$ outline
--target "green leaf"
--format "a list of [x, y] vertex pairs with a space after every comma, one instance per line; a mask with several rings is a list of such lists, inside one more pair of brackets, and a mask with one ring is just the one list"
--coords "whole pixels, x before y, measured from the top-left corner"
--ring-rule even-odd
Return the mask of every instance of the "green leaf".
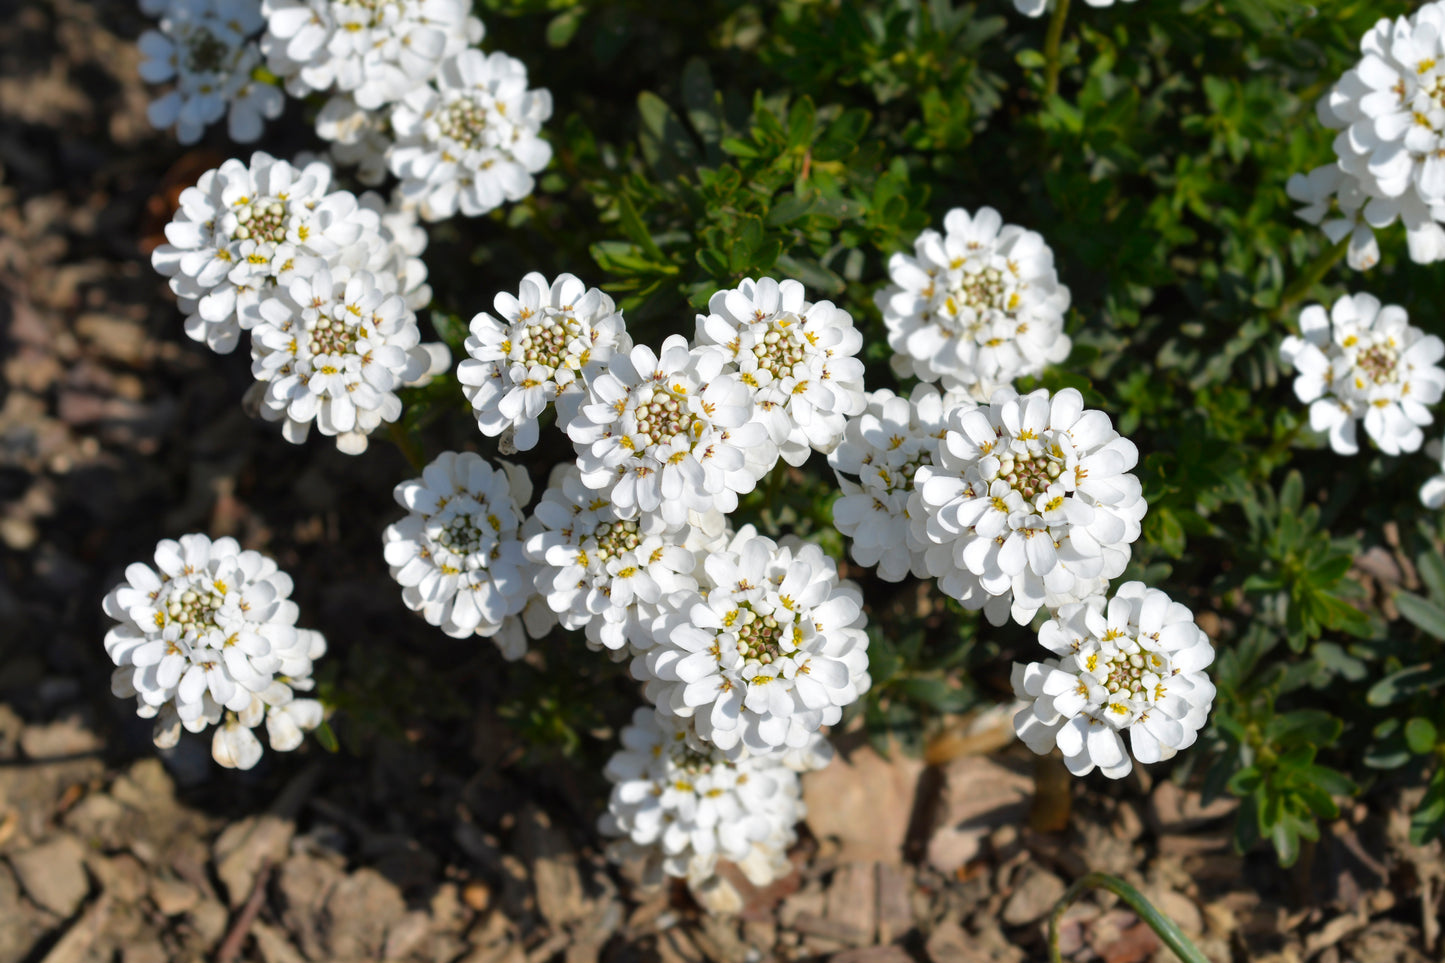
[[1432, 752], [1438, 741], [1436, 726], [1428, 719], [1423, 717], [1414, 717], [1407, 721], [1404, 728], [1404, 735], [1406, 743], [1410, 751], [1418, 755], [1424, 755]]
[[1445, 681], [1445, 666], [1428, 663], [1401, 669], [1386, 676], [1369, 689], [1366, 695], [1366, 702], [1373, 706], [1385, 706], [1397, 703], [1417, 693], [1435, 688]]
[[337, 739], [327, 720], [323, 720], [314, 731], [318, 744], [326, 751], [330, 753], [337, 753], [340, 747]]
[[1445, 640], [1445, 609], [1433, 602], [1415, 595], [1401, 592], [1395, 595], [1394, 602], [1399, 611], [1406, 619], [1437, 639]]
[[548, 45], [553, 48], [563, 48], [573, 39], [586, 14], [586, 8], [579, 6], [558, 14], [548, 23], [545, 33], [545, 38]]
[[642, 121], [639, 137], [645, 159], [657, 174], [665, 180], [685, 176], [698, 161], [697, 146], [671, 107], [657, 95], [643, 90], [638, 96], [638, 108]]

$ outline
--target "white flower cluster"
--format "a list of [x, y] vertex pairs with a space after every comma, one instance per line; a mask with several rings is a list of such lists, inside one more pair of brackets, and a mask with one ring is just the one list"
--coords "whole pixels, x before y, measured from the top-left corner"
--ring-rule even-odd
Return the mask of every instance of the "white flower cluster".
[[[1374, 231], [1400, 221], [1405, 224], [1410, 258], [1420, 264], [1445, 259], [1445, 181], [1445, 31], [1445, 3], [1433, 1], [1407, 17], [1381, 19], [1361, 40], [1362, 60], [1344, 75], [1318, 104], [1318, 116], [1325, 126], [1339, 131], [1334, 142], [1336, 163], [1290, 179], [1289, 194], [1306, 205], [1298, 214], [1309, 223], [1321, 224], [1335, 243], [1349, 236], [1349, 264], [1359, 271], [1373, 266], [1380, 259]], [[1333, 208], [1339, 215], [1326, 222]]]
[[[1165, 760], [1193, 744], [1206, 719], [1216, 691], [1203, 670], [1213, 662], [1214, 649], [1187, 607], [1172, 601], [1165, 593], [1136, 581], [1124, 583], [1108, 601], [1101, 595], [1062, 607], [1040, 630], [1040, 642], [1058, 657], [1014, 667], [1013, 682], [1016, 695], [1029, 703], [1016, 714], [1015, 725], [1022, 740], [1036, 753], [1047, 753], [1057, 744], [1071, 773], [1082, 776], [1097, 767], [1109, 778], [1121, 778], [1132, 770], [1132, 758], [1146, 764]], [[1122, 738], [1126, 732], [1130, 740], [1127, 752]]]
[[551, 147], [537, 135], [553, 111], [549, 91], [528, 89], [526, 67], [500, 51], [487, 56], [475, 47], [485, 31], [464, 0], [393, 0], [359, 3], [349, 0], [262, 0], [267, 29], [260, 42], [271, 70], [284, 79], [288, 91], [297, 97], [319, 92], [331, 94], [316, 119], [318, 135], [333, 143], [332, 157], [340, 163], [357, 164], [364, 184], [379, 184], [388, 169], [401, 180], [401, 201], [428, 221], [447, 218], [459, 212], [473, 217], [529, 195], [534, 185], [533, 176], [550, 162]]
[[573, 275], [563, 274], [549, 285], [544, 275], [534, 272], [524, 277], [517, 296], [499, 292], [492, 303], [500, 319], [484, 312], [473, 317], [465, 349], [470, 357], [458, 364], [457, 377], [474, 408], [480, 430], [488, 436], [506, 435], [503, 449], [528, 450], [537, 445], [540, 418], [549, 404], [555, 405], [557, 427], [566, 432], [587, 392], [587, 384], [605, 370], [614, 352], [628, 354], [633, 346], [622, 317], [611, 298], [596, 288], [589, 289]]
[[1404, 308], [1394, 305], [1383, 306], [1373, 295], [1363, 293], [1339, 297], [1328, 314], [1322, 305], [1308, 305], [1300, 315], [1301, 335], [1284, 338], [1280, 350], [1282, 359], [1298, 372], [1293, 386], [1299, 399], [1309, 405], [1311, 428], [1327, 433], [1331, 447], [1340, 455], [1358, 453], [1357, 424], [1363, 422], [1366, 433], [1384, 453], [1395, 455], [1418, 450], [1424, 442], [1422, 427], [1433, 422], [1428, 406], [1440, 401], [1445, 385], [1445, 372], [1437, 364], [1445, 355], [1445, 342], [1410, 325]]
[[536, 637], [550, 625], [529, 609], [527, 620], [519, 617], [532, 599], [533, 572], [521, 540], [522, 508], [531, 498], [532, 486], [523, 468], [505, 463], [498, 469], [473, 452], [444, 452], [425, 467], [422, 477], [397, 484], [393, 497], [410, 514], [384, 531], [385, 557], [393, 577], [402, 585], [404, 604], [455, 639], [476, 635], [493, 639], [505, 658], [513, 661], [525, 655], [528, 630]]
[[794, 827], [805, 815], [797, 771], [781, 756], [753, 757], [732, 762], [715, 748], [697, 742], [683, 721], [664, 718], [645, 706], [635, 711], [631, 725], [621, 731], [622, 748], [609, 760], [604, 773], [613, 786], [607, 811], [598, 822], [603, 835], [621, 837], [611, 846], [613, 859], [644, 858], [651, 873], [662, 872], [700, 885], [712, 876], [719, 857], [735, 862], [754, 885], [762, 886], [785, 874], [789, 866], [785, 851], [796, 839]]
[[893, 368], [900, 377], [915, 376], [926, 382], [940, 382], [945, 391], [964, 390], [980, 403], [989, 400], [997, 388], [1011, 384], [1016, 378], [1041, 372], [1047, 364], [1062, 361], [1071, 351], [1071, 341], [1063, 332], [1064, 314], [1070, 305], [1070, 291], [1057, 280], [1052, 252], [1038, 233], [1004, 223], [998, 212], [985, 206], [972, 216], [962, 209], [953, 209], [944, 217], [945, 235], [927, 229], [916, 239], [914, 256], [896, 252], [888, 262], [892, 284], [879, 292], [875, 299], [887, 325]]
[[[1019, 12], [1030, 17], [1040, 17], [1048, 6], [1048, 0], [1014, 0], [1014, 5]], [[1107, 7], [1113, 5], [1114, 0], [1084, 0], [1090, 7]], [[1121, 0], [1121, 2], [1134, 2], [1134, 0]]]
[[425, 267], [418, 258], [427, 240], [409, 212], [388, 209], [378, 196], [328, 190], [332, 171], [325, 162], [311, 162], [300, 168], [257, 151], [248, 165], [234, 159], [203, 175], [180, 195], [180, 209], [166, 228], [167, 241], [152, 254], [152, 265], [168, 278], [186, 313], [186, 334], [223, 354], [235, 350], [243, 330], [252, 330], [253, 371], [259, 382], [248, 396], [266, 420], [282, 421], [287, 440], [303, 442], [313, 419], [324, 434], [336, 436], [339, 449], [353, 454], [365, 450], [369, 431], [400, 416], [401, 404], [393, 392], [399, 386], [419, 383], [450, 364], [443, 344], [422, 345], [414, 311], [430, 299]]
[[138, 69], [142, 79], [153, 84], [171, 83], [172, 89], [151, 103], [146, 114], [154, 128], [173, 128], [181, 144], [195, 144], [208, 126], [226, 116], [230, 138], [238, 142], [253, 142], [261, 136], [265, 120], [279, 117], [285, 102], [281, 90], [252, 77], [262, 59], [255, 36], [264, 24], [259, 0], [165, 0], [150, 10], [159, 15], [158, 29], [145, 31], [137, 42], [143, 59]]
[[1147, 507], [1139, 481], [1130, 471], [1138, 461], [1134, 444], [1118, 435], [1104, 412], [1085, 409], [1079, 391], [1067, 388], [1051, 396], [1044, 388], [1021, 397], [1011, 388], [1003, 388], [986, 407], [952, 410], [945, 432], [933, 452], [933, 464], [916, 467], [909, 504], [910, 523], [917, 541], [929, 543], [923, 561], [945, 592], [999, 625], [1011, 616], [1026, 625], [1041, 607], [1055, 608], [1103, 592], [1108, 581], [1123, 573]]
[[293, 583], [268, 557], [239, 547], [234, 539], [193, 534], [159, 542], [154, 555], [155, 568], [138, 562], [125, 569], [126, 580], [104, 596], [103, 609], [117, 624], [106, 634], [105, 647], [116, 668], [112, 676], [112, 692], [120, 698], [135, 697], [139, 716], [155, 719], [153, 739], [158, 748], [175, 746], [182, 727], [194, 733], [216, 724], [212, 746], [213, 758], [226, 767], [249, 769], [259, 761], [263, 747], [251, 729], [265, 722], [272, 750], [289, 751], [301, 744], [303, 731], [316, 728], [322, 721], [322, 704], [294, 693], [312, 689], [312, 663], [327, 650], [321, 633], [297, 628], [298, 607], [289, 599]]

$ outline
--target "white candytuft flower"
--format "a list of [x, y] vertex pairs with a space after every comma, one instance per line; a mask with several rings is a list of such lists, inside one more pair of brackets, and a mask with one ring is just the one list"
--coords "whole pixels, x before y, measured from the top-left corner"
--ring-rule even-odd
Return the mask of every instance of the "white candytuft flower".
[[[1019, 12], [1030, 17], [1040, 17], [1048, 6], [1048, 0], [1014, 0], [1014, 5]], [[1113, 5], [1114, 0], [1084, 0], [1090, 7], [1107, 7]], [[1134, 0], [1121, 0], [1121, 2], [1134, 2]]]
[[728, 365], [751, 390], [774, 445], [788, 465], [801, 466], [813, 449], [827, 453], [841, 441], [846, 418], [864, 410], [863, 364], [855, 357], [863, 341], [849, 314], [827, 301], [807, 303], [803, 285], [796, 280], [744, 279], [737, 288], [715, 293], [708, 302], [709, 314], [697, 316], [694, 343], [717, 345], [727, 356]]
[[632, 723], [621, 731], [622, 748], [610, 758], [604, 773], [613, 786], [606, 813], [599, 819], [599, 829], [605, 836], [620, 837], [609, 849], [616, 861], [642, 857], [667, 874], [699, 884], [712, 875], [718, 858], [736, 862], [757, 886], [787, 872], [786, 850], [796, 839], [794, 827], [805, 815], [797, 772], [783, 764], [779, 757], [755, 757], [731, 762], [713, 747], [697, 746], [682, 720], [661, 718], [656, 711], [645, 706], [635, 711]]
[[1314, 430], [1328, 433], [1331, 446], [1340, 455], [1358, 452], [1356, 425], [1360, 420], [1380, 450], [1393, 455], [1418, 450], [1424, 441], [1421, 427], [1433, 421], [1427, 406], [1439, 402], [1445, 385], [1445, 371], [1436, 365], [1445, 355], [1445, 342], [1410, 325], [1404, 308], [1393, 305], [1383, 306], [1374, 296], [1364, 293], [1340, 297], [1327, 315], [1322, 305], [1308, 305], [1300, 315], [1301, 336], [1285, 337], [1280, 348], [1282, 359], [1298, 371], [1293, 387], [1300, 400], [1310, 405], [1310, 424]]
[[550, 285], [542, 274], [533, 271], [523, 278], [517, 297], [505, 292], [496, 295], [492, 304], [499, 318], [483, 311], [472, 319], [465, 349], [469, 357], [458, 364], [457, 377], [474, 409], [481, 431], [491, 437], [511, 431], [510, 439], [516, 450], [530, 450], [538, 442], [539, 418], [549, 403], [556, 404], [557, 426], [566, 431], [586, 394], [587, 384], [605, 369], [614, 353], [629, 353], [633, 347], [622, 317], [611, 298], [597, 288], [588, 288], [572, 274], [560, 274]]
[[439, 62], [481, 40], [484, 30], [481, 21], [470, 15], [470, 2], [459, 0], [262, 0], [268, 30], [260, 43], [272, 71], [286, 79], [288, 92], [299, 98], [333, 89], [348, 94], [363, 109], [374, 109], [398, 100], [432, 77]]
[[640, 520], [620, 519], [608, 500], [583, 484], [576, 464], [564, 463], [554, 469], [549, 486], [524, 528], [527, 557], [536, 565], [535, 586], [566, 629], [584, 628], [590, 648], [606, 648], [622, 655], [646, 650], [652, 643], [651, 627], [664, 597], [696, 591], [694, 551], [684, 545], [693, 527], [668, 531], [657, 516], [647, 516]]
[[367, 110], [359, 107], [350, 96], [337, 95], [330, 98], [316, 115], [317, 136], [330, 143], [329, 155], [337, 165], [356, 166], [356, 177], [363, 184], [374, 187], [382, 183], [388, 174], [387, 156], [394, 140], [390, 125], [389, 110]]
[[282, 752], [297, 747], [301, 729], [316, 728], [322, 709], [314, 700], [294, 700], [291, 689], [310, 689], [311, 662], [326, 650], [320, 633], [295, 628], [298, 609], [289, 598], [293, 582], [273, 561], [254, 551], [242, 551], [234, 539], [192, 534], [157, 544], [154, 569], [139, 562], [126, 568], [126, 581], [112, 590], [102, 602], [106, 614], [120, 623], [108, 632], [104, 644], [115, 666], [111, 690], [119, 697], [136, 697], [140, 716], [155, 719], [154, 742], [163, 749], [175, 745], [182, 726], [193, 733], [225, 720], [212, 745], [217, 761], [230, 767], [251, 768], [260, 757], [261, 745], [249, 731], [272, 712], [294, 712], [295, 738], [287, 726], [272, 735], [272, 748]]
[[842, 707], [856, 700], [870, 685], [861, 597], [855, 585], [839, 582], [836, 566], [817, 545], [789, 539], [782, 546], [745, 525], [726, 550], [703, 559], [706, 588], [668, 603], [669, 610], [653, 626], [654, 646], [634, 662], [633, 676], [647, 681], [646, 692], [664, 714], [693, 718], [698, 736], [733, 757], [805, 747], [820, 727], [838, 722]]
[[[1145, 764], [1166, 760], [1193, 744], [1208, 715], [1216, 690], [1203, 670], [1213, 662], [1214, 651], [1206, 634], [1195, 625], [1190, 609], [1138, 581], [1124, 583], [1110, 600], [1100, 596], [1065, 606], [1040, 631], [1040, 642], [1060, 658], [1013, 667], [1015, 695], [1030, 702], [1014, 716], [1018, 736], [1036, 753], [1047, 753], [1057, 744], [1071, 773], [1082, 776], [1097, 767], [1109, 778], [1121, 778], [1131, 770], [1134, 758]], [[1123, 736], [1127, 731], [1130, 746], [1126, 751]]]
[[1289, 197], [1305, 205], [1295, 214], [1308, 223], [1320, 226], [1331, 242], [1337, 244], [1348, 236], [1347, 262], [1354, 270], [1367, 270], [1379, 262], [1380, 252], [1373, 228], [1363, 218], [1363, 208], [1369, 200], [1357, 180], [1349, 176], [1336, 164], [1316, 168], [1307, 175], [1296, 173], [1289, 178], [1286, 187]]
[[446, 219], [457, 212], [474, 217], [531, 194], [534, 184], [533, 174], [545, 168], [552, 156], [552, 147], [538, 136], [542, 124], [552, 116], [552, 97], [546, 89], [527, 90], [527, 72], [523, 63], [498, 51], [488, 56], [469, 48], [443, 62], [434, 80], [408, 94], [393, 110], [390, 118], [396, 141], [388, 162], [400, 181], [400, 196], [427, 220]]
[[504, 462], [498, 469], [473, 452], [443, 452], [424, 469], [422, 477], [397, 484], [393, 497], [411, 514], [384, 530], [385, 557], [393, 577], [402, 585], [404, 604], [452, 637], [494, 636], [507, 659], [519, 658], [525, 651], [525, 639], [520, 639], [516, 619], [532, 597], [533, 572], [519, 536], [523, 504], [530, 500], [532, 486], [524, 470]]
[[908, 510], [916, 538], [932, 543], [924, 559], [943, 590], [973, 609], [982, 608], [990, 623], [1001, 624], [1010, 616], [1025, 625], [1041, 607], [1053, 608], [1094, 595], [1125, 569], [1146, 508], [1139, 481], [1130, 471], [1138, 461], [1135, 445], [1118, 435], [1105, 412], [1084, 409], [1081, 393], [1067, 388], [1052, 396], [1044, 388], [1023, 396], [1006, 387], [986, 407], [955, 411], [929, 465], [918, 466]]
[[828, 456], [843, 494], [833, 504], [834, 525], [852, 540], [851, 556], [861, 565], [876, 566], [879, 577], [887, 581], [900, 581], [910, 573], [921, 578], [929, 574], [924, 555], [931, 544], [912, 531], [907, 506], [914, 488], [914, 475], [919, 465], [931, 465], [933, 452], [946, 431], [946, 422], [955, 407], [973, 408], [973, 402], [964, 398], [942, 396], [933, 385], [919, 384], [906, 399], [885, 388], [869, 393], [867, 411], [849, 420], [843, 442]]
[[1051, 251], [1038, 233], [1004, 223], [998, 212], [985, 206], [972, 216], [962, 209], [952, 209], [944, 219], [945, 235], [927, 229], [916, 239], [914, 256], [896, 252], [888, 262], [892, 283], [874, 298], [885, 319], [896, 374], [969, 391], [976, 401], [985, 402], [997, 387], [1009, 385], [1016, 377], [1040, 373], [1047, 364], [1062, 361], [1070, 353], [1071, 341], [1063, 332], [1064, 313], [1070, 304], [1069, 290], [1058, 282]]
[[429, 243], [426, 231], [418, 222], [414, 211], [391, 204], [377, 192], [367, 191], [358, 198], [359, 207], [377, 214], [378, 224], [376, 242], [367, 247], [359, 244], [346, 249], [339, 260], [354, 270], [363, 269], [379, 275], [388, 274], [396, 277], [398, 290], [409, 308], [418, 312], [431, 304], [432, 290], [427, 283], [428, 269], [420, 257]]
[[621, 518], [635, 518], [644, 513], [659, 513], [669, 526], [682, 526], [690, 510], [703, 513], [715, 509], [727, 514], [736, 508], [738, 494], [753, 490], [761, 474], [746, 452], [770, 447], [767, 430], [757, 418], [749, 389], [733, 374], [723, 373], [724, 357], [715, 347], [689, 348], [685, 337], [672, 334], [657, 355], [645, 344], [612, 356], [608, 370], [596, 376], [588, 387], [588, 397], [566, 429], [577, 451], [584, 484], [605, 494]]
[[252, 37], [264, 23], [257, 0], [169, 0], [160, 12], [159, 30], [147, 30], [137, 41], [143, 58], [138, 70], [148, 84], [173, 83], [173, 89], [150, 104], [146, 114], [152, 125], [161, 130], [174, 126], [180, 144], [196, 143], [209, 125], [227, 116], [229, 137], [238, 142], [253, 142], [261, 136], [265, 119], [278, 118], [284, 106], [284, 96], [277, 87], [252, 79], [252, 71], [260, 64], [260, 52]]
[[152, 253], [152, 266], [170, 278], [170, 286], [189, 313], [185, 325], [187, 335], [222, 354], [235, 350], [241, 330], [251, 328], [258, 319], [256, 307], [261, 295], [299, 275], [304, 277], [322, 263], [342, 257], [348, 247], [359, 244], [366, 253], [380, 243], [378, 214], [359, 206], [357, 198], [347, 191], [328, 192], [332, 173], [326, 162], [311, 162], [301, 169], [257, 151], [248, 165], [235, 158], [201, 175], [196, 185], [181, 192], [179, 211], [165, 229], [167, 240]]
[[1432, 440], [1425, 445], [1425, 453], [1434, 460], [1441, 469], [1441, 473], [1432, 476], [1423, 484], [1419, 491], [1420, 500], [1427, 508], [1438, 509], [1445, 505], [1445, 451], [1440, 440]]
[[369, 434], [383, 423], [395, 422], [403, 408], [395, 390], [405, 385], [420, 383], [449, 361], [444, 346], [422, 346], [415, 316], [397, 292], [394, 276], [319, 267], [310, 277], [297, 277], [262, 300], [258, 309], [263, 321], [252, 330], [254, 376], [264, 385], [259, 414], [268, 421], [281, 421], [284, 438], [297, 445], [305, 441], [313, 422], [324, 435], [336, 437], [339, 450], [355, 455], [367, 449]]

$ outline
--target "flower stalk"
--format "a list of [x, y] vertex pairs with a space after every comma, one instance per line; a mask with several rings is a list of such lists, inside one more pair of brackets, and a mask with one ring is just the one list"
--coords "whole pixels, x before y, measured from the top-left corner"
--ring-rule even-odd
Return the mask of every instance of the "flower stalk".
[[1055, 908], [1049, 919], [1049, 947], [1051, 963], [1064, 963], [1059, 944], [1060, 938], [1059, 923], [1067, 908], [1087, 890], [1095, 888], [1105, 889], [1120, 897], [1156, 934], [1167, 947], [1176, 954], [1183, 963], [1209, 963], [1207, 958], [1170, 919], [1164, 916], [1136, 889], [1119, 878], [1108, 874], [1095, 872], [1086, 875], [1075, 882], [1067, 891]]

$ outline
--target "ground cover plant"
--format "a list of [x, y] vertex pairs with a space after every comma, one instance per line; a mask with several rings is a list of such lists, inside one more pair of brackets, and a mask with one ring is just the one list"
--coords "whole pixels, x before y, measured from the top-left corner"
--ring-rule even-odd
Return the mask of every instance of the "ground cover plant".
[[[235, 389], [231, 402], [274, 438], [264, 484], [277, 498], [309, 498], [287, 451], [333, 447], [359, 481], [327, 507], [372, 556], [347, 559], [334, 578], [386, 572], [395, 615], [382, 631], [328, 630], [310, 565], [262, 539], [154, 527], [131, 538], [102, 602], [113, 695], [131, 699], [163, 752], [204, 731], [215, 763], [235, 770], [296, 766], [283, 751], [364, 757], [403, 733], [501, 721], [523, 772], [563, 768], [600, 846], [644, 880], [673, 876], [708, 910], [736, 909], [723, 894], [787, 880], [805, 812], [801, 779], [833, 762], [829, 734], [859, 734], [884, 756], [919, 755], [964, 719], [1006, 713], [1008, 732], [1065, 782], [1040, 798], [1109, 798], [1165, 778], [1233, 808], [1232, 846], [1292, 867], [1348, 809], [1405, 805], [1411, 846], [1445, 835], [1445, 596], [1441, 280], [1445, 240], [1445, 5], [1374, 2], [820, 2], [647, 4], [531, 0], [363, 5], [322, 0], [146, 0], [156, 28], [138, 40], [153, 126], [208, 148], [156, 214], [154, 297], [175, 301], [174, 328]], [[1390, 585], [1361, 561], [1384, 552], [1410, 571]], [[1110, 881], [1149, 924], [1168, 928], [1126, 885]]]

